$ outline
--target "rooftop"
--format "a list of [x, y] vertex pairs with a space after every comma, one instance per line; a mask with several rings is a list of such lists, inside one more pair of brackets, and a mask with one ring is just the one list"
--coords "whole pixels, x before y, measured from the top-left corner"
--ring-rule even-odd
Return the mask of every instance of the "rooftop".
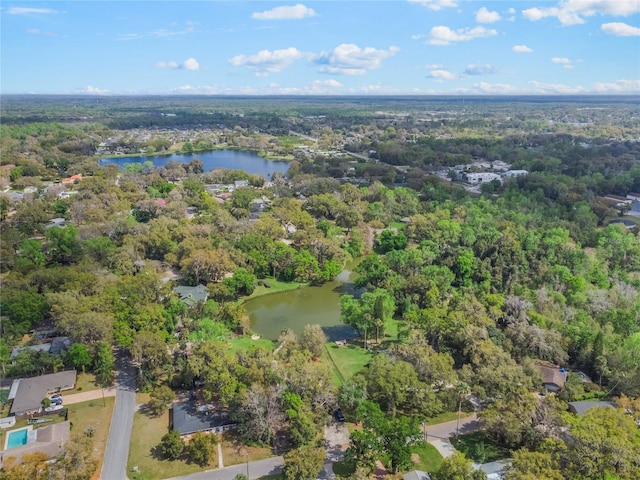
[[596, 408], [616, 408], [616, 403], [609, 401], [577, 401], [573, 402], [569, 402], [569, 407], [572, 412], [577, 414], [581, 416], [585, 414], [589, 409]]
[[21, 379], [17, 389], [10, 413], [14, 415], [21, 415], [33, 411], [39, 411], [43, 399], [51, 392], [55, 392], [72, 388], [75, 384], [76, 380], [76, 370], [69, 370], [62, 372], [34, 377]]
[[194, 401], [189, 401], [185, 402], [177, 402], [173, 404], [173, 429], [177, 430], [181, 435], [186, 435], [202, 431], [206, 431], [227, 425], [233, 425], [234, 423], [229, 417], [227, 412], [212, 411], [206, 410], [200, 407], [203, 411], [199, 411]]
[[193, 306], [201, 301], [205, 302], [208, 297], [208, 291], [206, 287], [202, 285], [194, 286], [179, 286], [174, 288], [173, 291], [178, 294], [181, 300], [189, 306]]

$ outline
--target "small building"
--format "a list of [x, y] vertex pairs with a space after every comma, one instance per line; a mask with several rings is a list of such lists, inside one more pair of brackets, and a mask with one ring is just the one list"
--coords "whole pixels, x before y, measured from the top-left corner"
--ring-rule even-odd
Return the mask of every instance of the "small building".
[[4, 463], [10, 458], [15, 458], [15, 464], [21, 464], [22, 459], [25, 455], [40, 452], [46, 454], [48, 458], [52, 458], [59, 457], [62, 453], [64, 445], [70, 440], [70, 421], [63, 422], [45, 426], [29, 431], [28, 439], [26, 444], [22, 446], [16, 447], [3, 451], [0, 457], [0, 468], [2, 468]]
[[80, 174], [76, 174], [67, 178], [63, 178], [61, 181], [62, 184], [72, 184], [80, 182], [82, 179], [82, 175]]
[[640, 193], [634, 192], [630, 192], [630, 193], [626, 195], [626, 198], [633, 201], [640, 201]]
[[191, 307], [196, 306], [200, 302], [206, 302], [208, 298], [208, 292], [207, 288], [203, 285], [198, 285], [196, 286], [179, 286], [174, 288], [173, 290], [187, 306]]
[[249, 184], [248, 180], [237, 180], [235, 181], [234, 182], [234, 186], [236, 189], [239, 188], [244, 188], [249, 186]]
[[577, 401], [573, 402], [569, 402], [569, 411], [575, 414], [582, 416], [589, 410], [593, 408], [616, 408], [616, 404], [611, 401]]
[[527, 174], [530, 173], [526, 170], [508, 170], [502, 174], [504, 178], [512, 178], [529, 175]]
[[62, 228], [66, 226], [67, 225], [67, 221], [63, 218], [58, 217], [60, 218], [55, 218], [50, 220], [45, 224], [44, 229], [46, 230], [54, 227], [58, 227]]
[[612, 194], [604, 195], [604, 199], [609, 202], [614, 204], [617, 206], [621, 205], [623, 206], [632, 204], [633, 200], [629, 199], [629, 198], [617, 195]]
[[32, 351], [36, 352], [41, 351], [49, 353], [51, 348], [52, 343], [43, 343], [45, 344], [34, 345], [22, 347], [17, 347], [12, 350], [10, 355], [10, 359], [14, 359], [17, 355], [24, 351]]
[[543, 381], [542, 382], [543, 387], [549, 392], [558, 392], [563, 388], [566, 382], [566, 373], [565, 369], [550, 364], [538, 363], [538, 366], [542, 376]]
[[202, 405], [198, 407], [194, 400], [182, 402], [175, 402], [172, 407], [171, 425], [170, 428], [179, 432], [181, 436], [189, 436], [199, 432], [206, 433], [220, 433], [237, 428], [237, 424], [232, 420], [227, 411], [218, 411], [212, 410], [210, 405]]
[[463, 173], [462, 176], [463, 181], [472, 185], [478, 185], [484, 183], [488, 183], [494, 180], [500, 181], [501, 179], [500, 175], [490, 172], [480, 172], [478, 173]]
[[431, 478], [427, 472], [422, 471], [414, 470], [403, 475], [403, 480], [431, 480]]
[[62, 372], [35, 377], [16, 380], [14, 382], [19, 382], [16, 389], [15, 397], [11, 406], [10, 415], [17, 416], [38, 413], [42, 406], [41, 401], [50, 394], [74, 388], [76, 381], [76, 370], [70, 370]]

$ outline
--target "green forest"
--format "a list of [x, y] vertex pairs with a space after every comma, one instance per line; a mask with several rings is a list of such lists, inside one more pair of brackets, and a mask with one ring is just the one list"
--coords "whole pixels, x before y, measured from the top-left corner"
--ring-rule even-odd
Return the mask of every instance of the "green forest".
[[[421, 423], [477, 412], [483, 439], [468, 452], [425, 466], [434, 479], [481, 479], [485, 474], [470, 465], [484, 460], [490, 443], [511, 459], [505, 479], [639, 479], [640, 475], [640, 244], [633, 192], [640, 192], [640, 107], [629, 98], [470, 100], [464, 104], [448, 99], [256, 99], [3, 97], [0, 131], [0, 262], [1, 362], [3, 378], [31, 377], [70, 368], [94, 373], [99, 386], [113, 383], [115, 351], [124, 351], [136, 369], [139, 390], [150, 393], [150, 407], [161, 415], [178, 393], [200, 386], [205, 400], [218, 403], [237, 423], [240, 442], [285, 454], [284, 478], [315, 478], [323, 462], [322, 431], [340, 407], [352, 435], [338, 474], [341, 478], [368, 479], [380, 460], [392, 476], [417, 468], [412, 454], [423, 445]], [[308, 325], [301, 336], [285, 329], [274, 342], [246, 343], [253, 333], [244, 303], [249, 296], [332, 281], [352, 261], [356, 261], [358, 294], [340, 297], [341, 319], [356, 332], [348, 347], [359, 357], [352, 371], [341, 370], [332, 354], [333, 345], [319, 326]], [[136, 154], [181, 151], [188, 140], [191, 152], [228, 148], [280, 156], [290, 161], [289, 172], [266, 179], [235, 170], [204, 171], [200, 159], [158, 167], [133, 160], [123, 168], [98, 163], [100, 148], [124, 148]], [[196, 437], [187, 444], [168, 431], [159, 444], [164, 459], [190, 459], [204, 468], [211, 462], [209, 439]], [[73, 342], [62, 356], [24, 348], [15, 356], [11, 350], [41, 342], [31, 331], [49, 327]], [[498, 171], [501, 162], [528, 174], [471, 188], [460, 179], [460, 172]], [[185, 303], [173, 289], [177, 286], [206, 286], [207, 301]], [[594, 408], [579, 416], [568, 411], [568, 401], [614, 401], [617, 408]], [[547, 393], [541, 366], [562, 369], [564, 382], [558, 392]], [[221, 196], [209, 187], [248, 181]]]

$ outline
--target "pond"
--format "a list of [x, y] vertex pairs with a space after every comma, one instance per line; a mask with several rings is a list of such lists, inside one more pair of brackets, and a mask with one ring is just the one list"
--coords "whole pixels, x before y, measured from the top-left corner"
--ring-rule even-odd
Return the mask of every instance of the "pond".
[[251, 327], [253, 331], [265, 338], [272, 339], [277, 339], [283, 329], [290, 329], [299, 335], [303, 332], [304, 327], [309, 324], [317, 324], [321, 326], [330, 341], [354, 338], [356, 334], [355, 330], [341, 322], [340, 313], [340, 296], [344, 294], [358, 294], [353, 282], [357, 274], [350, 270], [356, 264], [350, 264], [347, 269], [342, 271], [335, 280], [320, 286], [306, 286], [298, 289], [274, 293], [255, 298], [243, 303], [251, 322]]
[[104, 158], [99, 160], [100, 165], [116, 164], [122, 168], [124, 164], [131, 163], [143, 163], [147, 161], [151, 161], [155, 167], [161, 167], [165, 165], [170, 161], [176, 161], [182, 163], [188, 163], [197, 158], [202, 161], [205, 173], [215, 168], [222, 168], [247, 171], [247, 173], [259, 175], [268, 178], [275, 172], [285, 174], [290, 166], [289, 162], [268, 160], [252, 152], [236, 150], [213, 150], [215, 151], [202, 152], [190, 154], [175, 154], [159, 156], [147, 156]]

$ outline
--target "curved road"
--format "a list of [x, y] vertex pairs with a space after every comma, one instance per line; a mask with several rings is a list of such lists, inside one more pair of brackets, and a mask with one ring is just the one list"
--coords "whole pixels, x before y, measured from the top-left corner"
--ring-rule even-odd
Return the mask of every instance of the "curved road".
[[116, 397], [107, 444], [100, 476], [101, 480], [124, 480], [128, 478], [126, 472], [133, 419], [136, 408], [135, 394], [136, 386], [135, 370], [132, 366], [126, 353], [119, 349], [116, 353]]

